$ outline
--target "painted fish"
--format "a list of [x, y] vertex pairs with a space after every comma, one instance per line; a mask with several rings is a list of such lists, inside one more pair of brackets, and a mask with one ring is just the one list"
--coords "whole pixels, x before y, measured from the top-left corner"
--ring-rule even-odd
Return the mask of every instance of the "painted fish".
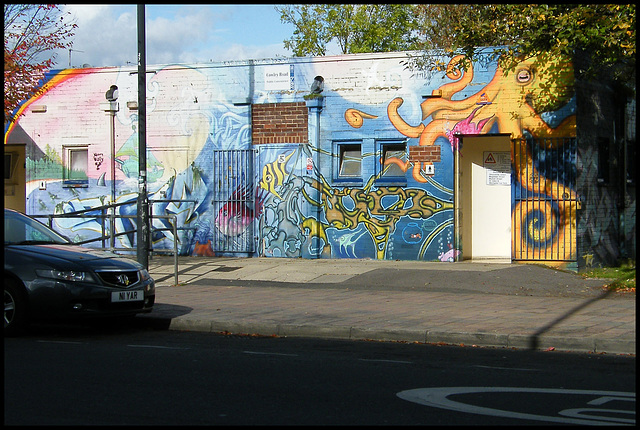
[[287, 162], [292, 156], [294, 152], [285, 157], [279, 156], [277, 160], [264, 166], [262, 173], [262, 178], [259, 184], [260, 188], [265, 190], [282, 199], [280, 195], [276, 190], [276, 188], [281, 186], [289, 173], [285, 168]]
[[247, 204], [247, 192], [246, 187], [235, 191], [226, 203], [221, 207], [215, 220], [215, 225], [222, 234], [229, 237], [233, 237], [238, 236], [245, 232], [247, 228], [254, 219], [254, 211]]

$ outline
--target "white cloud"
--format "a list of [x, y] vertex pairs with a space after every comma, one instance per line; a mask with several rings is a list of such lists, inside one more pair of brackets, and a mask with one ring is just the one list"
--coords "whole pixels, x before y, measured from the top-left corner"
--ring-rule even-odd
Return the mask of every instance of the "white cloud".
[[109, 8], [107, 5], [63, 5], [62, 7], [64, 11], [71, 12], [72, 16], [76, 17], [79, 21], [84, 22], [89, 22], [103, 14], [105, 14]]
[[212, 54], [213, 58], [213, 61], [224, 61], [237, 60], [274, 58], [278, 56], [290, 56], [291, 54], [285, 50], [283, 46], [278, 44], [266, 45], [252, 45], [232, 44], [224, 49], [218, 50]]
[[[113, 7], [104, 5], [65, 5], [64, 9], [70, 11], [76, 20], [77, 27], [75, 33], [71, 55], [71, 66], [77, 67], [87, 64], [95, 67], [124, 65], [128, 62], [135, 63], [137, 55], [136, 20], [136, 10], [135, 5]], [[64, 68], [69, 66], [69, 50], [58, 52], [56, 67]]]
[[[278, 18], [271, 24], [278, 15], [266, 14], [270, 9], [232, 5], [215, 6], [209, 5], [152, 5], [145, 8], [146, 64], [185, 63], [269, 58], [291, 55], [283, 47], [276, 30], [283, 30]], [[64, 10], [70, 11], [75, 18], [78, 25], [71, 54], [71, 65], [76, 68], [86, 64], [95, 67], [137, 65], [137, 5], [111, 5], [65, 5]], [[55, 68], [65, 68], [69, 66], [69, 53], [67, 49], [57, 52], [57, 62]]]
[[192, 52], [201, 46], [211, 42], [212, 30], [212, 17], [208, 8], [189, 8], [189, 15], [179, 15], [170, 19], [159, 17], [148, 21], [146, 25], [147, 50], [147, 64], [154, 64], [172, 62], [181, 62], [184, 54]]

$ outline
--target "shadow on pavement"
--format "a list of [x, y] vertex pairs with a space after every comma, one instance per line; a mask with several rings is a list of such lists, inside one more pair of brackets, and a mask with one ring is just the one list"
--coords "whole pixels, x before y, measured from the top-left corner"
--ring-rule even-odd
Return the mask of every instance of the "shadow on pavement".
[[160, 330], [168, 330], [172, 319], [180, 316], [189, 314], [194, 309], [190, 307], [170, 304], [155, 303], [152, 312], [148, 314], [139, 314], [136, 318], [140, 323], [148, 327]]
[[610, 290], [606, 290], [597, 297], [589, 299], [560, 316], [539, 329], [530, 337], [529, 342], [529, 350], [535, 350], [539, 348], [540, 336], [542, 335], [557, 325], [561, 322], [569, 318], [573, 315], [597, 301], [605, 298], [613, 292]]

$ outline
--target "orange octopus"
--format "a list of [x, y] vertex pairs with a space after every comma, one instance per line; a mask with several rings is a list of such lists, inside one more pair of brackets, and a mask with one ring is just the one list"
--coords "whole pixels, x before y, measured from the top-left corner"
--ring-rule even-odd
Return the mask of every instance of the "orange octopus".
[[[445, 137], [451, 141], [453, 150], [457, 150], [457, 140], [456, 133], [479, 134], [488, 130], [497, 124], [500, 133], [510, 133], [513, 138], [521, 137], [526, 130], [536, 137], [558, 137], [575, 136], [575, 116], [571, 115], [555, 128], [549, 127], [536, 111], [531, 102], [541, 97], [541, 85], [545, 84], [540, 77], [546, 72], [560, 72], [568, 84], [566, 88], [572, 88], [572, 75], [570, 67], [556, 61], [543, 64], [534, 58], [519, 63], [514, 74], [508, 76], [502, 68], [498, 67], [494, 76], [488, 84], [474, 95], [462, 100], [452, 100], [453, 96], [467, 87], [473, 79], [474, 75], [473, 67], [469, 65], [464, 73], [455, 66], [463, 60], [463, 56], [456, 56], [448, 63], [446, 76], [455, 82], [448, 83], [433, 91], [432, 96], [421, 104], [422, 120], [432, 119], [426, 126], [422, 123], [416, 126], [409, 125], [398, 113], [398, 109], [403, 103], [403, 98], [395, 98], [389, 103], [387, 111], [390, 121], [399, 132], [410, 138], [419, 138], [419, 146], [433, 145], [438, 137]], [[565, 88], [560, 88], [555, 94], [546, 94], [546, 101], [555, 96], [556, 100], [565, 100], [567, 95]], [[420, 182], [427, 182], [420, 174], [419, 162], [414, 165], [413, 177]], [[470, 122], [477, 115], [484, 116], [477, 124]], [[406, 161], [405, 172], [411, 161]], [[454, 127], [449, 126], [455, 121]]]

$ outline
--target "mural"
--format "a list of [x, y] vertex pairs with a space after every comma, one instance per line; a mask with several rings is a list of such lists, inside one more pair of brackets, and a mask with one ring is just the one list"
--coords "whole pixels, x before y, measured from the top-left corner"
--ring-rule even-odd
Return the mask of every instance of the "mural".
[[[575, 188], [575, 139], [565, 148], [556, 146], [563, 138], [575, 137], [575, 98], [571, 90], [573, 83], [570, 64], [541, 64], [534, 58], [519, 64], [514, 75], [509, 80], [498, 66], [491, 81], [476, 93], [459, 100], [452, 100], [456, 94], [468, 89], [474, 77], [474, 68], [471, 64], [464, 73], [454, 67], [463, 57], [457, 55], [448, 64], [446, 77], [454, 82], [445, 84], [433, 91], [433, 96], [421, 103], [422, 121], [432, 118], [428, 123], [411, 126], [397, 113], [404, 100], [398, 96], [388, 104], [388, 119], [403, 136], [419, 139], [418, 146], [434, 146], [439, 138], [447, 138], [452, 152], [461, 151], [459, 135], [476, 135], [490, 132], [509, 133], [514, 138], [513, 161], [514, 190], [519, 197], [514, 198], [512, 218], [514, 231], [512, 245], [514, 258], [525, 260], [547, 260], [574, 261], [576, 257], [575, 229], [578, 197]], [[551, 70], [561, 73], [566, 86], [548, 94], [546, 100], [538, 101], [537, 105], [554, 104], [560, 108], [551, 115], [536, 111], [536, 103], [530, 100], [540, 97], [541, 75]], [[403, 171], [411, 170], [413, 179], [421, 184], [430, 180], [422, 172], [421, 162], [392, 159], [387, 163], [398, 163]], [[369, 114], [350, 108], [345, 114], [346, 121], [354, 128], [361, 128], [364, 119], [376, 119], [376, 115]], [[563, 160], [563, 166], [549, 166], [548, 171], [541, 171], [544, 160]], [[546, 138], [541, 146], [526, 145], [532, 141], [518, 137], [533, 136]], [[447, 259], [452, 260], [459, 250], [451, 250]], [[561, 157], [552, 155], [563, 151], [569, 151]], [[455, 123], [452, 118], [463, 118]]]
[[[539, 100], [544, 67], [560, 67], [528, 60], [509, 76], [494, 63], [469, 66], [463, 74], [452, 67], [461, 59], [453, 58], [446, 74], [407, 71], [399, 58], [364, 58], [348, 64], [320, 59], [302, 62], [291, 58], [291, 77], [279, 89], [260, 81], [272, 63], [235, 64], [232, 75], [224, 66], [164, 66], [148, 77], [147, 187], [153, 215], [176, 216], [179, 232], [175, 238], [168, 218], [153, 218], [152, 239], [154, 249], [171, 249], [177, 239], [181, 255], [210, 256], [227, 254], [314, 258], [359, 258], [452, 261], [462, 252], [454, 247], [453, 203], [454, 191], [453, 162], [456, 152], [463, 153], [458, 134], [510, 133], [514, 138], [530, 136], [549, 138], [575, 136], [575, 111], [570, 68], [566, 68], [567, 84], [548, 95], [552, 100]], [[42, 94], [20, 106], [25, 116], [5, 131], [5, 142], [17, 127], [34, 141], [28, 152], [27, 212], [33, 214], [60, 213], [93, 208], [112, 201], [119, 204], [118, 214], [132, 217], [117, 219], [116, 233], [135, 231], [136, 194], [138, 186], [137, 111], [125, 108], [126, 100], [136, 100], [137, 81], [128, 68], [64, 70], [49, 76]], [[575, 185], [539, 166], [540, 155], [566, 150], [559, 146], [533, 147], [518, 139], [513, 161], [514, 189], [528, 190], [535, 199], [516, 203], [514, 191], [513, 219], [529, 220], [514, 226], [517, 237], [527, 237], [528, 252], [539, 258], [547, 247], [566, 247], [561, 259], [575, 260]], [[325, 77], [325, 101], [317, 128], [309, 128], [310, 144], [251, 145], [251, 105], [232, 101], [250, 99], [253, 104], [300, 101], [316, 75]], [[347, 184], [336, 181], [334, 141], [345, 138], [362, 141], [362, 183]], [[68, 143], [87, 145], [90, 156], [85, 187], [66, 187], [60, 176]], [[55, 227], [78, 241], [99, 237], [103, 227], [98, 221], [57, 218]], [[115, 82], [120, 91], [120, 110], [116, 113], [115, 152], [110, 155], [108, 118], [98, 106], [104, 102], [102, 90]], [[381, 159], [378, 138], [405, 141], [408, 156]], [[239, 168], [213, 155], [218, 151], [251, 151], [251, 168]], [[404, 175], [400, 184], [386, 184], [380, 181], [383, 170], [395, 165]], [[420, 158], [411, 151], [416, 147], [438, 147], [437, 159]], [[116, 247], [135, 247], [135, 233], [119, 235]], [[28, 112], [35, 103], [52, 106], [44, 116]], [[425, 165], [438, 164], [434, 174], [425, 173]], [[553, 112], [540, 112], [537, 106], [554, 106]], [[113, 179], [109, 168], [115, 163], [117, 175]], [[515, 249], [525, 242], [514, 238]], [[113, 180], [117, 193], [110, 196]], [[575, 157], [566, 165], [575, 168]], [[37, 186], [44, 179], [46, 190]]]

